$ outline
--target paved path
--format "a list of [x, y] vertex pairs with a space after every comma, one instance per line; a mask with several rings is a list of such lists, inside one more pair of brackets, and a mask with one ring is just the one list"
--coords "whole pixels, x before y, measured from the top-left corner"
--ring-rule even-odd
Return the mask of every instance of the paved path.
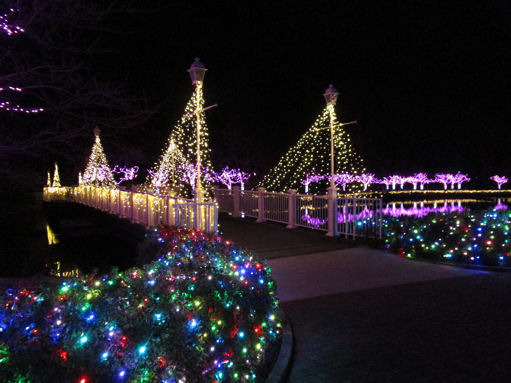
[[399, 258], [393, 254], [368, 248], [351, 248], [347, 249], [275, 259], [269, 261], [272, 271], [272, 276], [277, 282], [279, 297], [282, 302], [302, 299], [343, 292], [350, 292], [372, 288], [449, 278], [480, 274], [484, 272]]
[[227, 222], [221, 220], [227, 236], [240, 244], [269, 258], [284, 310], [292, 322], [295, 336], [295, 353], [288, 383], [314, 382], [511, 382], [510, 364], [511, 346], [511, 273], [484, 272], [403, 259], [388, 253], [368, 248], [348, 248], [353, 244], [325, 242], [321, 234], [288, 230], [283, 227], [227, 218]]

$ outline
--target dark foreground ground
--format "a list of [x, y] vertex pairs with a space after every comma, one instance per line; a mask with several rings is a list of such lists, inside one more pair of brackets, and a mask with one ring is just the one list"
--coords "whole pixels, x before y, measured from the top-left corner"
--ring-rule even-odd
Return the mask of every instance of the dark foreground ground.
[[[370, 248], [349, 249], [349, 244], [337, 244], [337, 249], [314, 253], [307, 251], [307, 233], [287, 230], [285, 242], [291, 250], [292, 235], [301, 244], [296, 250], [297, 257], [281, 258], [291, 254], [293, 249], [270, 261], [283, 301], [281, 305], [293, 325], [295, 344], [292, 368], [287, 382], [510, 382], [511, 346], [511, 273], [483, 272], [407, 260]], [[265, 237], [271, 238], [276, 234], [272, 227], [243, 220], [233, 223], [229, 217], [229, 237], [257, 251]]]

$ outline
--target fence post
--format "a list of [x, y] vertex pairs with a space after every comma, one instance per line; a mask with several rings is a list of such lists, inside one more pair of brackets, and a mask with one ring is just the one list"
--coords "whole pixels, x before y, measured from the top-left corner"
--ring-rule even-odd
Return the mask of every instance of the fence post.
[[328, 187], [328, 198], [327, 202], [328, 210], [328, 231], [326, 235], [330, 237], [336, 236], [337, 227], [336, 223], [337, 201], [337, 187]]
[[356, 232], [357, 214], [357, 199], [355, 198], [353, 198], [353, 226], [352, 239], [354, 240], [356, 237]]
[[233, 217], [237, 218], [241, 216], [240, 211], [240, 186], [233, 186], [232, 190], [233, 206]]
[[296, 224], [296, 204], [297, 190], [295, 189], [289, 189], [288, 192], [288, 225], [286, 226], [288, 229], [292, 229], [297, 227]]
[[260, 223], [265, 221], [264, 214], [264, 198], [263, 194], [265, 191], [266, 190], [262, 187], [259, 187], [258, 190], [258, 217], [256, 221], [256, 222]]

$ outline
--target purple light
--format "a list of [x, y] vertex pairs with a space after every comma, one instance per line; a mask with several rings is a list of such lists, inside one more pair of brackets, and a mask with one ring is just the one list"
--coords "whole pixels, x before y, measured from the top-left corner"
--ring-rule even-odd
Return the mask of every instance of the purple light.
[[354, 180], [361, 182], [364, 186], [364, 191], [368, 189], [366, 188], [373, 183], [375, 183], [378, 181], [377, 180], [374, 174], [370, 173], [365, 173], [354, 177]]
[[501, 189], [501, 185], [502, 185], [508, 182], [508, 178], [504, 176], [501, 176], [495, 175], [491, 177], [490, 178], [490, 179], [497, 183], [499, 191]]
[[[341, 173], [339, 174], [334, 174], [333, 177], [333, 182], [336, 187], [340, 184], [340, 186], [341, 184], [344, 192], [347, 184], [352, 182], [355, 181], [355, 176], [352, 175], [347, 173]], [[332, 181], [332, 177], [329, 176], [327, 180]]]
[[138, 165], [131, 168], [125, 167], [120, 168], [117, 164], [115, 166], [112, 171], [114, 173], [119, 174], [123, 174], [117, 184], [121, 184], [122, 182], [132, 180], [136, 178], [139, 169]]
[[160, 169], [156, 172], [152, 171], [151, 169], [147, 169], [148, 172], [151, 176], [151, 181], [152, 185], [156, 188], [157, 191], [167, 183], [169, 174], [168, 171], [164, 169]]

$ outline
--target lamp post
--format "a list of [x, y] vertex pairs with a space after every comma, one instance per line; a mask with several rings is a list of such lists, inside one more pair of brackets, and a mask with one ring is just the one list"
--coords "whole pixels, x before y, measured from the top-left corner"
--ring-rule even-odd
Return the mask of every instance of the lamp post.
[[331, 83], [328, 88], [325, 92], [324, 95], [327, 105], [329, 112], [329, 119], [330, 139], [331, 143], [330, 148], [330, 163], [331, 167], [330, 176], [330, 185], [333, 189], [335, 187], [334, 180], [335, 169], [334, 136], [334, 107], [337, 101], [338, 93]]
[[201, 111], [200, 104], [200, 88], [202, 85], [205, 73], [207, 70], [202, 62], [200, 62], [199, 58], [195, 58], [195, 61], [191, 65], [190, 69], [188, 69], [193, 85], [195, 85], [196, 89], [196, 138], [197, 142], [196, 151], [196, 184], [195, 197], [197, 202], [202, 202], [203, 196], [202, 188], [201, 183], [201, 164], [200, 141], [200, 115]]

